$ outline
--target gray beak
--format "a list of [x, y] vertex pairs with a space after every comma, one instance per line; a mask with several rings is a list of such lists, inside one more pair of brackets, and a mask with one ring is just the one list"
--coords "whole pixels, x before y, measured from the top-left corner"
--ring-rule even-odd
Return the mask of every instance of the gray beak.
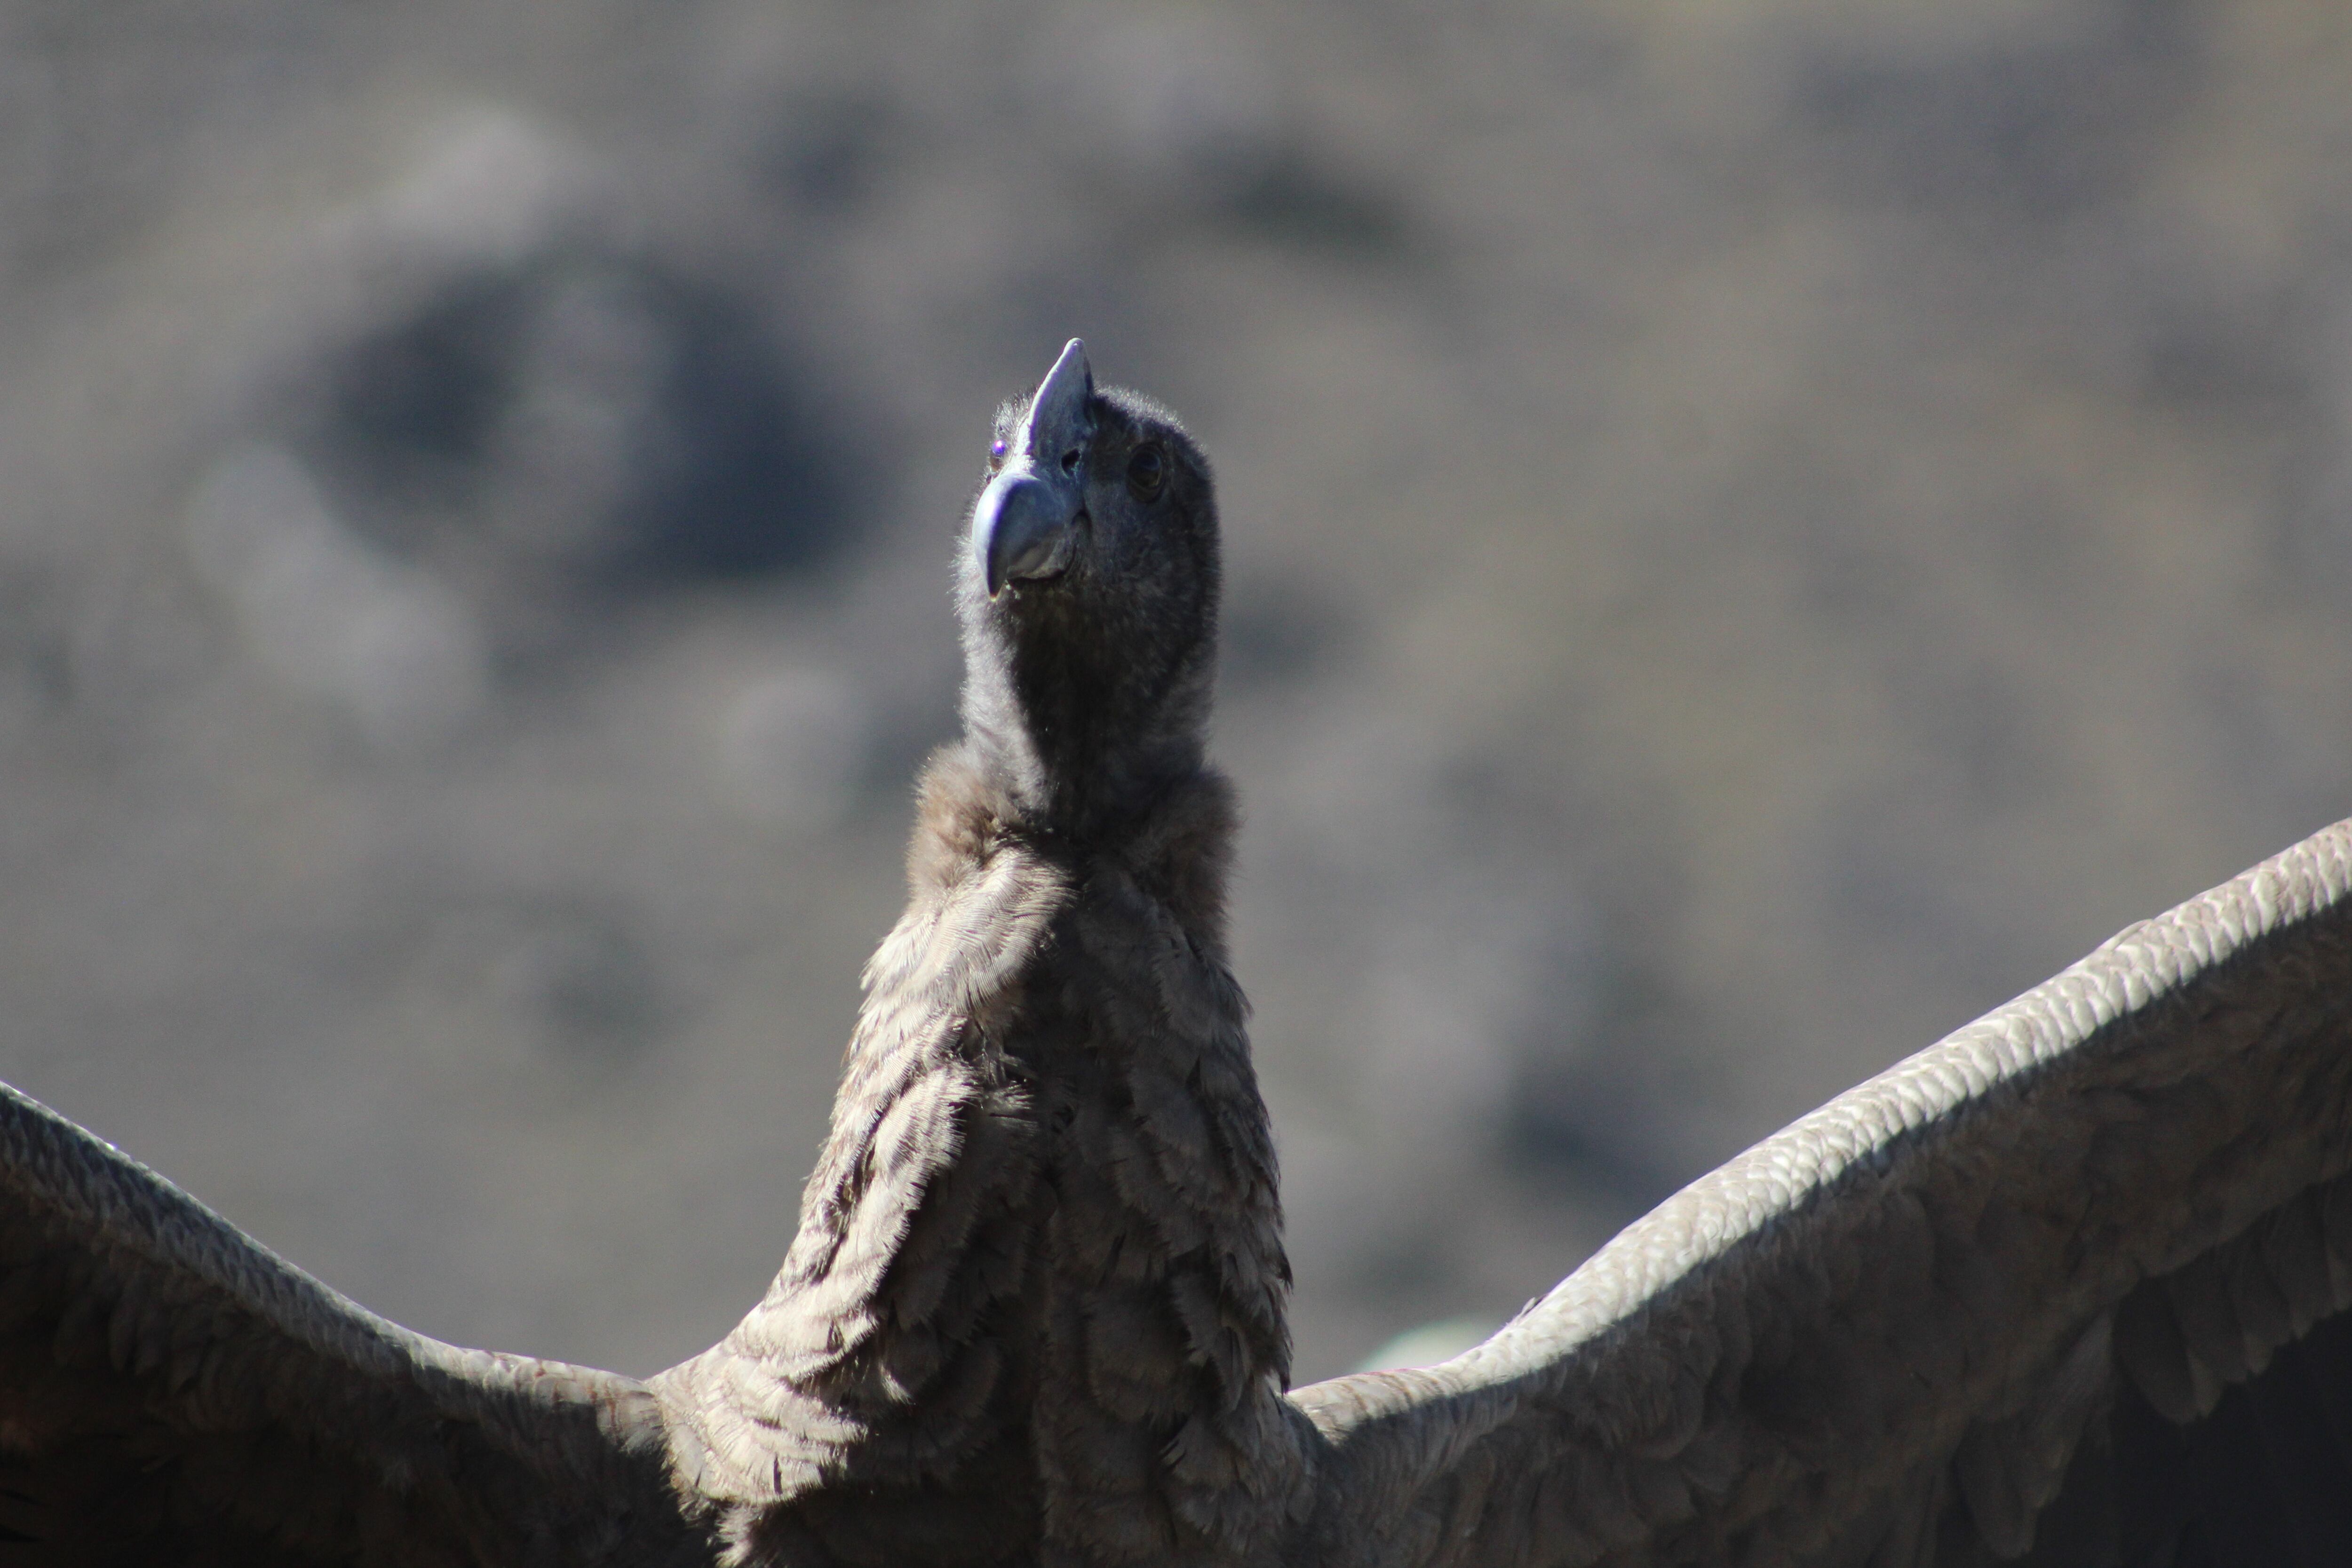
[[991, 599], [1009, 583], [1046, 579], [1058, 574], [1068, 563], [1076, 523], [1083, 510], [1083, 469], [1086, 447], [1093, 433], [1088, 406], [1094, 385], [1082, 341], [1072, 339], [1040, 384], [1025, 420], [1011, 439], [1011, 451], [975, 504], [971, 525], [971, 546]]

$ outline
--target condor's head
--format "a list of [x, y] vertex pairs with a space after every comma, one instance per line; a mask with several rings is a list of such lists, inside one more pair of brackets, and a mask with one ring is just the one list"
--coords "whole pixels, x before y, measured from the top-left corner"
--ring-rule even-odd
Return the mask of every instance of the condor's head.
[[1115, 829], [1170, 785], [1201, 769], [1213, 675], [1219, 579], [1218, 523], [1207, 461], [1171, 413], [1134, 393], [1096, 390], [1082, 342], [1072, 340], [1033, 395], [1000, 408], [958, 582], [968, 671], [963, 703], [966, 730], [980, 756], [1036, 826], [1081, 835]]

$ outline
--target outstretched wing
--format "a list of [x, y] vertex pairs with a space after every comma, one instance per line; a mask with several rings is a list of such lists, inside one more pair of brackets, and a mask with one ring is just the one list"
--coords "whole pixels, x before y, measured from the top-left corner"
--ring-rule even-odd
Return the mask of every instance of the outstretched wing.
[[582, 1368], [452, 1348], [378, 1319], [274, 1256], [176, 1188], [37, 1102], [0, 1085], [0, 1564], [366, 1563], [503, 1565], [663, 1561], [680, 1535], [677, 1504], [668, 1499], [661, 1421], [652, 1398], [627, 1378]]
[[1294, 1395], [1328, 1438], [1317, 1561], [1354, 1564], [1861, 1563], [2352, 1563], [2352, 823], [2345, 823], [2112, 942], [2053, 980], [1814, 1112], [1667, 1201], [1486, 1343], [1435, 1369], [1342, 1378]]

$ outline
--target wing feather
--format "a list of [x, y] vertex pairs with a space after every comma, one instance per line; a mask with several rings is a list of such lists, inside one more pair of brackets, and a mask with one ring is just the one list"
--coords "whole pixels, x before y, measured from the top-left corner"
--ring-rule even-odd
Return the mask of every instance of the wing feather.
[[2019, 1556], [2087, 1455], [2110, 1462], [2117, 1368], [2166, 1420], [2196, 1421], [2299, 1333], [2352, 1303], [2352, 823], [2339, 824], [2166, 915], [2130, 928], [2062, 974], [1797, 1122], [1666, 1202], [1486, 1343], [1434, 1370], [1347, 1377], [1293, 1394], [1328, 1440], [1317, 1549], [1331, 1563], [1502, 1564], [1610, 1561], [1948, 1561]]
[[654, 1400], [630, 1380], [593, 1370], [449, 1347], [375, 1317], [279, 1258], [167, 1182], [30, 1099], [0, 1085], [0, 1489], [7, 1562], [178, 1561], [233, 1540], [256, 1561], [391, 1561], [457, 1563], [597, 1560], [667, 1510], [659, 1415]]

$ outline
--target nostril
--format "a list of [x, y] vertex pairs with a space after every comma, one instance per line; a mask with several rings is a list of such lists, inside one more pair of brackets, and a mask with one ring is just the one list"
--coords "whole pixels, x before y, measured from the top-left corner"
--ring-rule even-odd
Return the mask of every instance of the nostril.
[[1063, 455], [1061, 460], [1061, 468], [1066, 474], [1074, 472], [1079, 461], [1080, 453], [1078, 449], [1073, 448]]

